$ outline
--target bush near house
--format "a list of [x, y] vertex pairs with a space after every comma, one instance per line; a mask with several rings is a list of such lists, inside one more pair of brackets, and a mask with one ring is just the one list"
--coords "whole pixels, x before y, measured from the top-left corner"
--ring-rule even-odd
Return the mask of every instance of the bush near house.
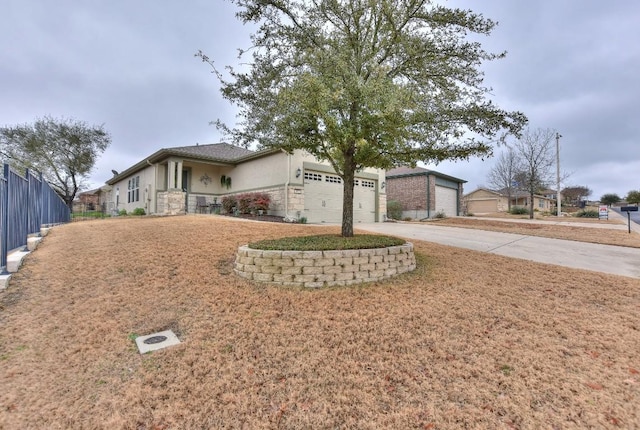
[[391, 219], [398, 220], [402, 219], [402, 206], [400, 202], [393, 200], [387, 202], [387, 217]]
[[599, 218], [599, 211], [597, 210], [587, 209], [589, 210], [583, 210], [576, 212], [575, 216], [578, 217], [595, 218]]
[[224, 196], [221, 201], [222, 207], [226, 213], [232, 213], [234, 207], [237, 207], [237, 201], [235, 196]]
[[226, 213], [232, 213], [234, 206], [240, 213], [245, 214], [254, 213], [259, 210], [263, 210], [265, 211], [269, 209], [270, 202], [270, 198], [269, 194], [263, 193], [245, 193], [233, 196], [226, 196], [221, 199], [222, 207]]
[[527, 208], [523, 207], [516, 206], [511, 208], [510, 213], [516, 215], [520, 215], [529, 214], [529, 210]]

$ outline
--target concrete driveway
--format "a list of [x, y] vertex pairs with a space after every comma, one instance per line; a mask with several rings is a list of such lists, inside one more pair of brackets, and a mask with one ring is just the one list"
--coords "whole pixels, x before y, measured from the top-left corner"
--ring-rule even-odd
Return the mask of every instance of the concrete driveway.
[[413, 240], [419, 240], [495, 254], [539, 262], [636, 278], [640, 278], [640, 249], [607, 245], [603, 245], [572, 241], [481, 230], [410, 223], [367, 223], [354, 225], [356, 229], [395, 236]]

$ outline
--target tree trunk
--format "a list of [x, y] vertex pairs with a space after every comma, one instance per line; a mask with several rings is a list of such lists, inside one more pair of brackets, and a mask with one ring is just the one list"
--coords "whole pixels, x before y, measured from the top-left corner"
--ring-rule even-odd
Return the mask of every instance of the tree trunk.
[[342, 225], [342, 229], [341, 233], [342, 237], [354, 237], [353, 228], [353, 211], [354, 189], [354, 179], [355, 173], [354, 169], [345, 168], [343, 183], [343, 202]]
[[530, 192], [530, 203], [529, 218], [532, 219], [534, 218], [534, 193], [532, 192]]

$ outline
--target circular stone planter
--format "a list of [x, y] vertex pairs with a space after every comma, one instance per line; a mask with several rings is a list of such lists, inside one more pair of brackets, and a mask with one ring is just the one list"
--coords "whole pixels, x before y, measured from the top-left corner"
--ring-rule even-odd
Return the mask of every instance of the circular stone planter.
[[387, 279], [397, 275], [411, 271], [417, 267], [412, 242], [403, 245], [371, 249], [315, 251], [281, 251], [252, 249], [245, 245], [238, 247], [234, 269], [235, 273], [246, 279], [282, 286], [297, 286], [313, 288], [336, 286], [344, 286]]

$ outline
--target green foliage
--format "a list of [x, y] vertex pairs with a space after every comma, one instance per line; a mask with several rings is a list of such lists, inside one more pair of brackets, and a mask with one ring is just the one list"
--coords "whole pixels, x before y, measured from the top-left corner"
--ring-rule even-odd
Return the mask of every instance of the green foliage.
[[305, 224], [307, 223], [307, 218], [303, 216], [299, 218], [298, 219], [298, 223]]
[[588, 209], [586, 210], [581, 210], [577, 212], [576, 212], [575, 216], [577, 217], [594, 218], [599, 218], [599, 210]]
[[600, 202], [604, 205], [611, 205], [617, 203], [621, 201], [621, 199], [617, 194], [613, 193], [608, 193], [610, 194], [605, 194], [600, 198]]
[[123, 209], [119, 210], [118, 214], [121, 216], [126, 216], [127, 214], [127, 213], [126, 209]]
[[438, 211], [434, 216], [434, 218], [441, 219], [447, 218], [447, 216], [445, 212], [443, 211]]
[[111, 216], [100, 211], [88, 211], [86, 212], [75, 212], [71, 214], [72, 218], [103, 218]]
[[632, 204], [639, 204], [640, 202], [640, 190], [631, 190], [633, 191], [629, 191], [627, 195], [625, 200], [629, 203]]
[[387, 217], [391, 219], [398, 220], [400, 220], [402, 216], [402, 206], [400, 202], [392, 200], [391, 200], [387, 202]]
[[315, 250], [313, 251], [330, 250], [365, 249], [386, 247], [405, 244], [405, 240], [393, 237], [376, 235], [366, 235], [355, 235], [352, 237], [344, 237], [336, 235], [319, 235], [313, 236], [291, 237], [269, 240], [264, 240], [248, 244], [250, 248], [265, 250]]
[[[233, 129], [218, 121], [218, 126], [239, 142], [247, 146], [255, 142], [262, 148], [278, 148], [290, 152], [302, 149], [330, 163], [347, 187], [353, 186], [354, 172], [367, 167], [387, 169], [400, 164], [463, 159], [491, 154], [494, 137], [501, 132], [518, 134], [527, 120], [523, 113], [502, 111], [489, 101], [489, 89], [484, 86], [480, 66], [482, 62], [501, 58], [504, 54], [492, 54], [482, 49], [479, 43], [465, 40], [468, 34], [489, 35], [495, 26], [494, 22], [470, 11], [458, 9], [450, 9], [421, 0], [394, 1], [390, 0], [342, 0], [315, 2], [300, 0], [267, 1], [257, 0], [232, 0], [241, 8], [237, 15], [244, 23], [255, 24], [251, 50], [240, 52], [252, 54], [247, 72], [229, 69], [230, 79], [225, 78], [206, 55], [200, 52], [196, 55], [213, 67], [220, 81], [223, 96], [239, 107], [240, 124]], [[352, 201], [346, 203], [342, 229], [343, 236], [353, 236]]]
[[529, 210], [527, 208], [519, 206], [513, 206], [509, 212], [510, 214], [517, 215], [529, 214]]
[[135, 208], [132, 212], [131, 215], [138, 216], [146, 215], [145, 209], [143, 208], [137, 207], [139, 208]]
[[0, 128], [0, 152], [14, 168], [19, 169], [29, 168], [41, 172], [44, 177], [67, 204], [71, 209], [75, 197], [96, 162], [98, 157], [111, 144], [111, 137], [102, 126], [91, 126], [81, 121], [66, 119], [57, 119], [47, 116], [29, 124]]

